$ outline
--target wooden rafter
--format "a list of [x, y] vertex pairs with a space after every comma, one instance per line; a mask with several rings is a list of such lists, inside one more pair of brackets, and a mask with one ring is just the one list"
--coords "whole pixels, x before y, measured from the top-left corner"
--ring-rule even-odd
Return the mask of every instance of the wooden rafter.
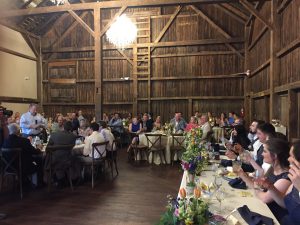
[[[233, 37], [222, 28], [218, 25], [210, 18], [199, 9], [195, 6], [191, 5], [190, 8], [193, 10], [200, 16], [205, 20], [214, 28], [223, 36], [227, 39], [229, 39]], [[226, 46], [233, 51], [240, 57], [243, 58], [243, 56], [233, 45], [229, 43], [225, 43]]]
[[282, 12], [288, 5], [288, 4], [292, 2], [292, 0], [283, 0], [279, 7], [277, 8], [277, 12], [278, 14]]
[[23, 34], [22, 35], [23, 37], [33, 52], [36, 57], [40, 56], [39, 55], [39, 53], [36, 47], [32, 41], [29, 35]]
[[123, 13], [127, 8], [126, 6], [123, 6], [115, 15], [107, 24], [102, 30], [100, 34], [101, 37], [105, 34], [110, 27], [115, 21], [118, 17], [122, 15]]
[[117, 50], [128, 62], [132, 65], [133, 65], [133, 61], [125, 54], [123, 50], [117, 49]]
[[161, 31], [157, 38], [155, 39], [154, 43], [158, 43], [162, 38], [165, 34], [166, 32], [169, 28], [177, 16], [180, 12], [182, 8], [182, 6], [178, 6], [173, 14], [170, 18], [166, 25], [164, 27]]
[[45, 14], [57, 12], [64, 12], [70, 10], [76, 11], [77, 10], [92, 10], [98, 8], [120, 8], [124, 6], [131, 7], [159, 6], [169, 5], [192, 4], [204, 4], [225, 3], [238, 2], [238, 0], [158, 0], [143, 0], [145, 1], [137, 0], [129, 0], [123, 1], [117, 0], [119, 1], [106, 1], [94, 2], [74, 4], [57, 6], [40, 7], [32, 9], [22, 9], [14, 10], [0, 11], [0, 18], [11, 17], [24, 16], [41, 14]]
[[[265, 1], [260, 1], [255, 4], [254, 8], [258, 10], [263, 6], [264, 2]], [[252, 13], [246, 23], [246, 26], [249, 26], [252, 21], [255, 17]]]
[[257, 9], [255, 9], [255, 7], [245, 0], [240, 0], [240, 3], [252, 14], [259, 20], [263, 23], [268, 26], [268, 28], [272, 30], [273, 28], [272, 24], [263, 17]]
[[242, 19], [242, 18], [231, 11], [223, 6], [224, 5], [218, 4], [214, 4], [215, 7], [221, 10], [225, 13], [232, 17], [233, 18], [237, 21], [243, 24], [245, 24], [246, 21]]
[[226, 3], [222, 3], [224, 4], [219, 4], [228, 10], [233, 12], [235, 14], [242, 18], [243, 20], [247, 20], [248, 18], [249, 17], [240, 10], [230, 4]]
[[95, 37], [95, 33], [90, 27], [90, 26], [85, 23], [81, 17], [77, 15], [74, 11], [70, 10], [68, 11], [77, 22], [87, 31], [94, 37]]
[[27, 2], [23, 4], [20, 8], [23, 9], [27, 8], [27, 6], [28, 6], [34, 1], [32, 0], [28, 0]]

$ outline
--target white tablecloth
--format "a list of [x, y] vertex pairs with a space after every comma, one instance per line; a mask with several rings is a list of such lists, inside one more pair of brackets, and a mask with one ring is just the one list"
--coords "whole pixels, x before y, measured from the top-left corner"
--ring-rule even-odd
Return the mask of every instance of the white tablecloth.
[[[173, 139], [171, 135], [163, 135], [161, 138], [161, 143], [165, 148], [165, 152], [166, 162], [162, 162], [165, 164], [170, 164], [171, 162], [171, 152], [170, 148], [172, 145]], [[140, 144], [142, 144], [148, 146], [147, 139], [145, 135], [146, 134], [140, 134], [139, 137]], [[153, 162], [158, 165], [162, 163], [158, 154], [155, 154]], [[138, 161], [139, 160], [143, 159], [144, 161], [146, 159], [144, 155], [141, 157], [139, 154], [137, 157]], [[152, 162], [152, 152], [149, 157], [149, 162]], [[181, 140], [185, 137], [181, 136], [183, 137], [177, 137], [177, 139]], [[175, 153], [174, 160], [177, 160], [178, 158], [176, 154]], [[176, 141], [174, 142], [175, 146], [177, 144]], [[152, 138], [156, 138], [154, 137], [149, 137]]]
[[[254, 191], [251, 189], [245, 190], [233, 189], [224, 178], [222, 185], [222, 187], [225, 191], [225, 200], [222, 201], [222, 215], [227, 216], [231, 211], [244, 205], [247, 205], [251, 211], [256, 212], [273, 219], [275, 225], [279, 225], [279, 223], [266, 204], [254, 196]], [[214, 177], [214, 171], [203, 171], [199, 179], [200, 184], [202, 182], [209, 185], [213, 181]], [[210, 205], [210, 211], [214, 213], [219, 209], [219, 204], [213, 196]], [[247, 224], [243, 219], [238, 212], [234, 212], [232, 215], [239, 220], [240, 224]], [[181, 183], [180, 188], [185, 188], [187, 180], [187, 173], [185, 170]], [[251, 197], [241, 197], [241, 191], [245, 191], [251, 193], [253, 196]]]

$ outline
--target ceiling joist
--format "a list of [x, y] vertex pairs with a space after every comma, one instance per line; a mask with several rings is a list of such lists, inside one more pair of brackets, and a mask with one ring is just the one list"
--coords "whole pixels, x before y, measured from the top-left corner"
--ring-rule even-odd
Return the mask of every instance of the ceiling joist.
[[158, 0], [129, 0], [123, 1], [119, 0], [117, 1], [91, 2], [87, 3], [81, 3], [66, 5], [68, 4], [57, 6], [49, 6], [34, 8], [21, 9], [13, 10], [4, 10], [0, 11], [0, 18], [26, 16], [41, 14], [46, 14], [58, 12], [65, 12], [71, 10], [75, 11], [80, 10], [93, 10], [98, 8], [102, 9], [109, 8], [121, 8], [125, 6], [128, 7], [135, 7], [158, 6], [174, 5], [193, 4], [206, 4], [223, 3], [227, 3], [238, 2], [238, 0]]

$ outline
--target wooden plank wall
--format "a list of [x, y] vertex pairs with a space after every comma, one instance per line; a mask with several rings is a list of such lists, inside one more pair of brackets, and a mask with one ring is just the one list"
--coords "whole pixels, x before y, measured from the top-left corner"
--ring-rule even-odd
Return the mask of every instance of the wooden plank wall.
[[[251, 105], [250, 117], [269, 121], [273, 118], [279, 118], [283, 125], [287, 126], [289, 139], [295, 138], [300, 136], [299, 104], [300, 94], [300, 68], [299, 64], [300, 54], [300, 2], [296, 0], [290, 1], [275, 1], [265, 2], [262, 7], [257, 10], [267, 21], [271, 21], [273, 25], [273, 38], [270, 28], [263, 32], [265, 26], [262, 22], [255, 18], [247, 29], [249, 33], [253, 29], [252, 36], [250, 33], [250, 42], [246, 41], [245, 46], [248, 56], [248, 63], [245, 69], [250, 69], [252, 73], [251, 77], [247, 79], [246, 88], [246, 94], [249, 98], [248, 104]], [[291, 2], [284, 5], [285, 2]], [[273, 12], [273, 19], [271, 16]], [[272, 43], [272, 37], [274, 42]]]
[[[186, 119], [196, 110], [203, 112], [211, 111], [216, 114], [232, 111], [239, 111], [244, 103], [244, 80], [242, 76], [232, 77], [223, 76], [244, 72], [244, 60], [235, 53], [229, 53], [230, 49], [223, 44], [164, 47], [155, 48], [151, 53], [151, 70], [150, 81], [145, 77], [138, 77], [137, 84], [137, 113], [152, 111], [154, 115], [161, 115], [164, 122], [168, 120], [173, 116], [175, 111], [181, 111]], [[67, 16], [62, 20], [57, 22], [54, 27], [42, 38], [44, 54], [44, 67], [48, 67], [49, 62], [65, 62], [74, 61], [76, 65], [76, 73], [74, 77], [76, 85], [76, 98], [73, 104], [69, 102], [67, 107], [63, 107], [59, 102], [51, 102], [49, 78], [49, 69], [44, 69], [44, 83], [43, 102], [45, 111], [48, 115], [58, 111], [65, 113], [69, 110], [82, 109], [86, 114], [93, 115], [94, 111], [94, 54], [93, 50], [83, 51], [75, 51], [74, 49], [93, 46], [93, 37], [79, 24], [60, 41], [60, 39], [74, 22], [73, 17]], [[125, 59], [116, 49], [104, 49], [102, 57], [103, 69], [102, 73], [103, 81], [103, 100], [102, 111], [107, 113], [118, 112], [134, 112], [134, 97], [133, 66], [127, 61], [134, 58], [132, 49], [127, 49], [122, 52], [129, 58]], [[188, 41], [210, 39], [225, 39], [222, 35], [205, 20], [185, 5], [160, 41], [167, 42]], [[151, 15], [151, 41], [154, 42], [177, 8], [169, 6], [162, 8], [128, 8], [125, 13], [130, 16], [145, 15]], [[219, 8], [212, 5], [202, 5], [197, 7], [234, 38], [244, 37], [244, 25], [226, 14]], [[101, 11], [102, 28], [112, 19], [119, 9], [106, 9]], [[93, 30], [93, 18], [91, 13], [87, 12], [83, 19]], [[58, 53], [49, 53], [53, 49], [67, 49], [71, 50]], [[244, 50], [244, 44], [231, 44], [237, 49]], [[103, 47], [108, 45], [107, 39], [103, 36]], [[129, 80], [121, 80], [122, 77], [129, 77]], [[150, 92], [147, 91], [150, 83]]]

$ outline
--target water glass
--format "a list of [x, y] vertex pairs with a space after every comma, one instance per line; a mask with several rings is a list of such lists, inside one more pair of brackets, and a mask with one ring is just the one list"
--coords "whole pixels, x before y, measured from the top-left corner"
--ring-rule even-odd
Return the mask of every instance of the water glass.
[[241, 161], [232, 161], [232, 165], [233, 171], [234, 173], [238, 173], [241, 169], [242, 163]]

